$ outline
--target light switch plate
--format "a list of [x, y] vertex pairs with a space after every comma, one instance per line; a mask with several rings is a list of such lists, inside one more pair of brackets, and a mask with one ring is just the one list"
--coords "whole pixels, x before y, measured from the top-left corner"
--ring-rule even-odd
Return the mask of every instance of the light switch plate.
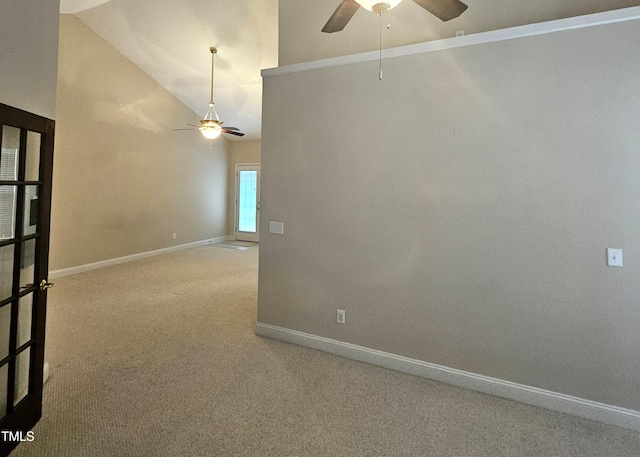
[[622, 249], [611, 248], [607, 248], [607, 254], [608, 266], [621, 267], [623, 266], [622, 259]]
[[284, 222], [270, 221], [269, 228], [269, 233], [281, 235], [283, 235], [284, 227]]

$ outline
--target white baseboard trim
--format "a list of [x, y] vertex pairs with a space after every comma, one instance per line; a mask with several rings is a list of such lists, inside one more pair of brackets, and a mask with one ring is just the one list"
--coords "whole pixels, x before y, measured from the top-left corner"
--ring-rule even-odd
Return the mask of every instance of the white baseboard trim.
[[215, 243], [235, 239], [230, 235], [189, 243], [151, 251], [144, 252], [132, 255], [91, 263], [57, 270], [49, 271], [49, 279], [53, 279], [66, 276], [89, 271], [115, 265], [137, 260], [158, 255], [169, 253]]
[[263, 323], [257, 323], [255, 331], [257, 335], [315, 349], [409, 374], [500, 397], [612, 425], [640, 431], [640, 412], [576, 397], [486, 376], [467, 372], [356, 345]]

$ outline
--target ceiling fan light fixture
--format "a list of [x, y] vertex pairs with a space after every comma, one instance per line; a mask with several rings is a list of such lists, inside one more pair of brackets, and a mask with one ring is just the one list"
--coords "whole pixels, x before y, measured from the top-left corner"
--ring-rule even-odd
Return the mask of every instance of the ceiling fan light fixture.
[[203, 136], [207, 139], [211, 140], [215, 139], [220, 136], [222, 132], [222, 128], [218, 125], [219, 126], [205, 127], [201, 127], [200, 130]]
[[[240, 132], [238, 128], [234, 127], [223, 127], [223, 123], [220, 119], [216, 111], [213, 96], [213, 91], [214, 87], [213, 83], [214, 79], [214, 57], [217, 52], [216, 47], [209, 47], [212, 56], [211, 73], [211, 96], [209, 104], [209, 108], [203, 119], [200, 120], [200, 126], [192, 124], [187, 124], [192, 127], [196, 127], [206, 139], [213, 140], [219, 137], [223, 133], [235, 136], [241, 137], [245, 135], [244, 133]], [[176, 130], [196, 130], [191, 128], [189, 129], [173, 129]], [[212, 141], [210, 141], [210, 148], [212, 148]]]
[[217, 112], [216, 112], [214, 103], [209, 103], [209, 109], [202, 120], [200, 121], [201, 125], [199, 129], [205, 138], [211, 140], [217, 138], [222, 132], [222, 123], [219, 119]]
[[397, 6], [402, 0], [388, 0], [381, 2], [378, 0], [354, 0], [361, 6], [366, 9], [373, 12], [380, 13], [385, 11], [390, 10]]
[[211, 72], [211, 98], [209, 104], [209, 108], [203, 119], [201, 121], [201, 126], [199, 129], [202, 134], [206, 139], [211, 140], [215, 139], [221, 135], [222, 131], [222, 123], [219, 119], [219, 117], [215, 109], [215, 104], [213, 100], [214, 78], [214, 58], [217, 53], [217, 48], [212, 46], [209, 49], [212, 55]]

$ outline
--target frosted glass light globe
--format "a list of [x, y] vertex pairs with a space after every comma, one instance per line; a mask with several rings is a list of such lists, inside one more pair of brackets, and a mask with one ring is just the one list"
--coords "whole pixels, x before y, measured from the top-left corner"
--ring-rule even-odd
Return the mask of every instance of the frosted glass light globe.
[[200, 129], [202, 135], [206, 138], [210, 140], [216, 139], [222, 132], [221, 126], [219, 125], [214, 125], [216, 126], [202, 127]]

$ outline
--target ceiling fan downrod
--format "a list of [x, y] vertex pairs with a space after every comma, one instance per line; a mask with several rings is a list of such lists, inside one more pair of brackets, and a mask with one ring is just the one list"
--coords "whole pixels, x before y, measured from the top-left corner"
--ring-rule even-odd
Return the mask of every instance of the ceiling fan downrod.
[[214, 86], [213, 81], [214, 83], [214, 58], [216, 53], [217, 55], [217, 48], [212, 46], [209, 49], [212, 55], [211, 76], [211, 93], [210, 104], [214, 104], [214, 100], [213, 96]]

